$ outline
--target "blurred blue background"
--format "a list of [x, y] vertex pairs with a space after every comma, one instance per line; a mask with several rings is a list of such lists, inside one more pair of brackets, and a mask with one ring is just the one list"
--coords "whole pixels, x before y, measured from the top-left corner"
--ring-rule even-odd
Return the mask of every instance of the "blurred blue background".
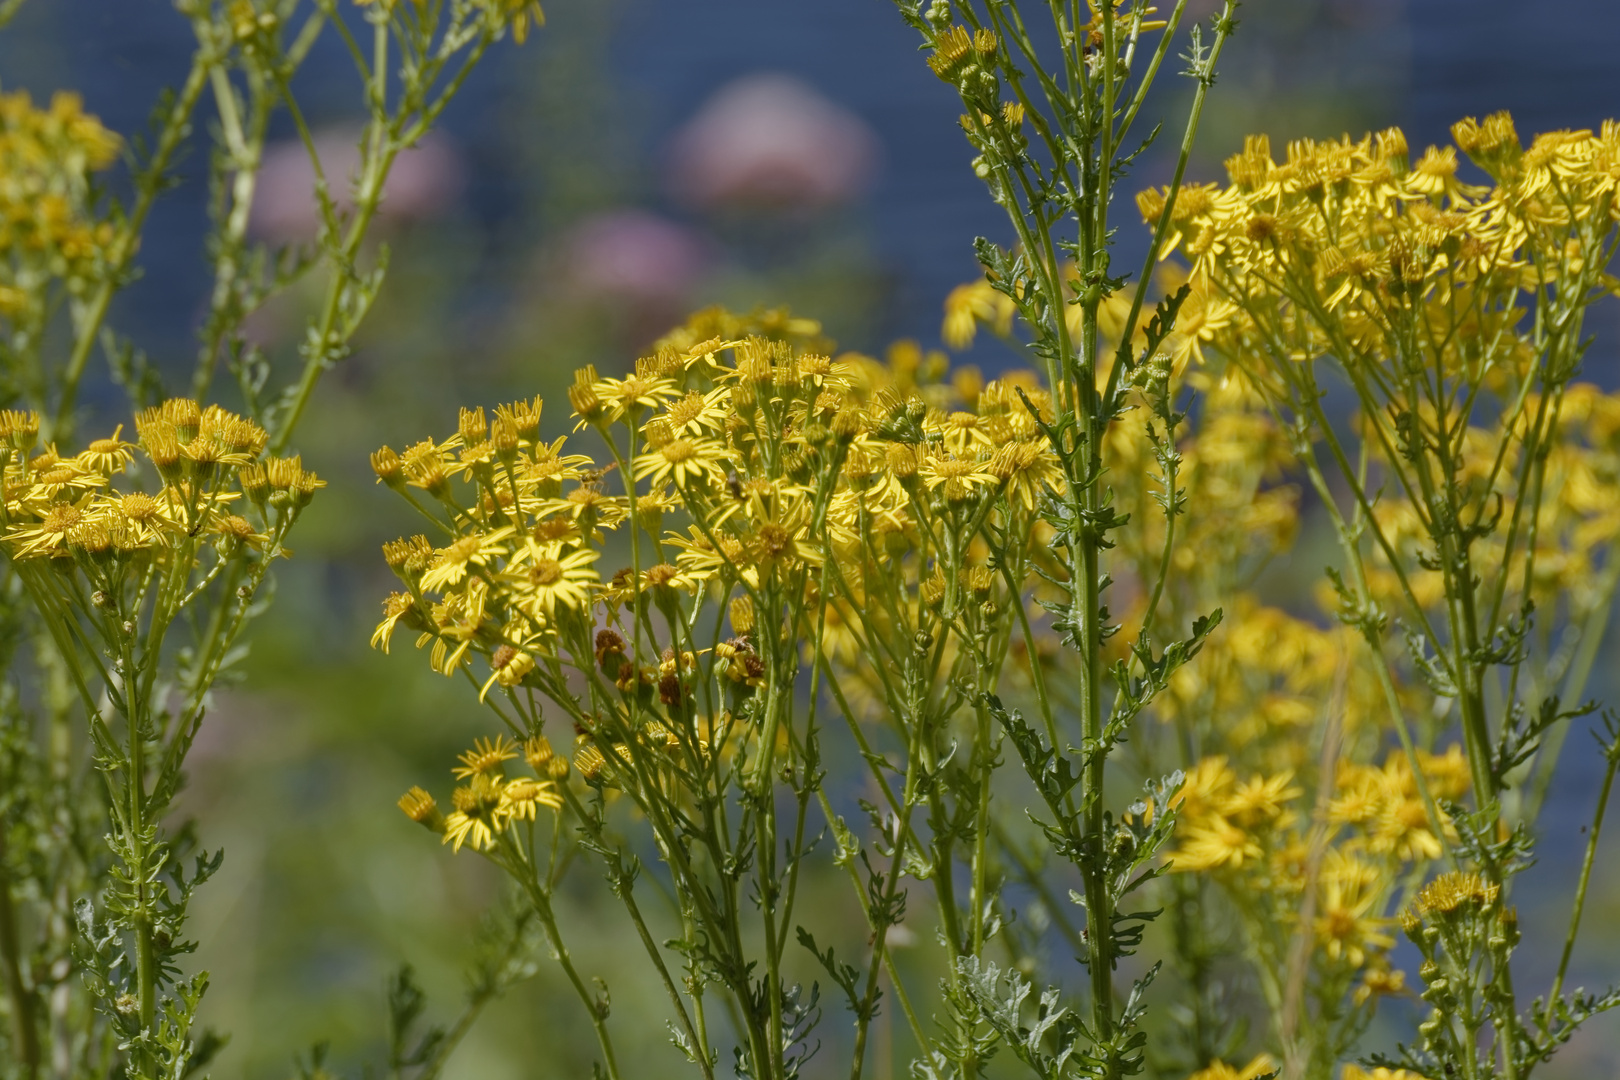
[[[899, 336], [937, 346], [942, 298], [975, 274], [972, 238], [1008, 239], [1009, 228], [971, 173], [953, 94], [922, 64], [914, 38], [885, 0], [548, 0], [549, 25], [525, 46], [498, 48], [445, 116], [440, 134], [401, 164], [383, 226], [395, 254], [389, 282], [354, 357], [330, 376], [298, 439], [307, 461], [332, 483], [310, 512], [272, 613], [260, 624], [246, 685], [224, 696], [195, 752], [187, 809], [201, 818], [204, 843], [227, 848], [226, 867], [196, 904], [199, 963], [215, 973], [205, 1015], [234, 1038], [213, 1073], [256, 1079], [287, 1075], [292, 1054], [323, 1038], [346, 1069], [377, 1048], [385, 973], [406, 959], [420, 968], [440, 1016], [453, 1006], [469, 937], [498, 890], [472, 859], [449, 860], [396, 812], [392, 800], [489, 727], [459, 686], [430, 675], [408, 648], [388, 659], [365, 648], [388, 577], [376, 545], [412, 526], [372, 484], [366, 452], [454, 430], [457, 406], [558, 391], [579, 363], [614, 369], [686, 311], [705, 303], [784, 304], [822, 319], [843, 347], [876, 352]], [[1323, 137], [1401, 123], [1415, 147], [1443, 139], [1453, 119], [1511, 108], [1521, 133], [1594, 125], [1620, 112], [1620, 5], [1613, 0], [1250, 0], [1224, 61], [1192, 176], [1212, 180], [1247, 132]], [[0, 41], [0, 79], [6, 89], [77, 89], [106, 124], [126, 134], [140, 130], [159, 92], [184, 70], [191, 44], [186, 25], [163, 0], [32, 0]], [[113, 318], [164, 370], [187, 371], [204, 294], [205, 150], [199, 144], [180, 166], [181, 184], [160, 203], [140, 259], [145, 277], [122, 298]], [[584, 1076], [590, 1056], [570, 998], [544, 973], [499, 1004], [454, 1061], [452, 1077]], [[1526, 971], [1548, 969], [1557, 950], [1535, 936], [1538, 923], [1561, 926], [1596, 764], [1576, 733], [1549, 811], [1541, 886], [1523, 895]], [[356, 82], [346, 56], [330, 38], [298, 77], [309, 118], [337, 150], [358, 126]], [[1607, 983], [1620, 971], [1620, 867], [1603, 858], [1574, 982]], [[312, 236], [306, 181], [288, 155], [274, 159], [254, 221], [260, 236], [291, 240]], [[1620, 1026], [1599, 1021], [1547, 1070], [1548, 1077], [1620, 1075]], [[632, 963], [613, 919], [595, 915], [584, 893], [571, 899], [577, 951], [601, 971]], [[1614, 387], [1620, 316], [1612, 303], [1602, 312], [1586, 376]], [[254, 334], [273, 350], [296, 336], [304, 298], [294, 294], [256, 319]], [[629, 1035], [631, 1060], [646, 1069], [670, 1064], [661, 1029]], [[122, 394], [104, 380], [86, 399], [112, 423], [123, 413]], [[1162, 147], [1146, 156], [1129, 189], [1164, 180], [1169, 167]], [[1144, 242], [1125, 204], [1119, 247], [1133, 264]], [[628, 978], [614, 983], [616, 1009], [632, 1014], [639, 990]], [[988, 369], [1010, 361], [992, 345], [970, 357]], [[1188, 91], [1169, 79], [1158, 104], [1170, 108]]]

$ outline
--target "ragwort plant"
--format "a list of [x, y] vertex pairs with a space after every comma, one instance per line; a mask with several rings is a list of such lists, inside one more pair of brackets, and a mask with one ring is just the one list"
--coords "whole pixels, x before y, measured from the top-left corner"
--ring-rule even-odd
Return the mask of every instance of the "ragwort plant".
[[[344, 356], [381, 283], [387, 250], [364, 247], [393, 160], [431, 125], [487, 49], [509, 31], [520, 38], [539, 10], [526, 2], [377, 3], [360, 10], [371, 40], [363, 51], [336, 3], [183, 0], [175, 7], [197, 42], [181, 85], [158, 101], [149, 135], [123, 143], [63, 92], [41, 109], [23, 91], [0, 96], [0, 323], [0, 476], [0, 622], [8, 675], [0, 702], [0, 1076], [178, 1078], [203, 1066], [222, 1039], [195, 1026], [207, 973], [184, 974], [186, 911], [193, 893], [220, 865], [221, 853], [198, 852], [194, 825], [167, 820], [215, 686], [245, 655], [244, 628], [265, 606], [288, 533], [322, 482], [285, 451], [320, 375]], [[109, 322], [115, 296], [136, 278], [143, 230], [206, 103], [212, 100], [211, 229], [207, 252], [214, 284], [187, 397], [168, 397], [162, 376]], [[269, 119], [283, 107], [315, 153], [290, 84], [321, 33], [337, 33], [352, 49], [369, 115], [350, 209], [340, 210], [316, 159], [321, 232], [310, 247], [272, 251], [248, 239], [247, 224]], [[244, 318], [307, 273], [325, 278], [292, 379], [243, 336]], [[131, 443], [120, 424], [109, 436], [80, 443], [78, 395], [99, 347], [135, 411]], [[230, 373], [239, 414], [206, 401], [220, 370]]]
[[[1137, 199], [1153, 235], [1134, 281], [1110, 268], [1111, 192], [1139, 147], [1127, 141], [1184, 10], [1160, 23], [1135, 4], [1047, 5], [1033, 32], [1021, 4], [900, 4], [923, 38], [932, 70], [960, 93], [975, 169], [1013, 225], [1013, 247], [978, 242], [986, 276], [951, 293], [943, 334], [958, 349], [985, 328], [1025, 349], [1038, 369], [990, 381], [903, 342], [883, 362], [832, 352], [814, 323], [779, 313], [700, 312], [617, 379], [581, 370], [569, 394], [574, 429], [601, 437], [594, 456], [539, 436], [540, 401], [463, 412], [457, 434], [374, 456], [375, 470], [437, 530], [384, 547], [405, 588], [388, 598], [375, 645], [410, 632], [438, 671], [464, 679], [506, 727], [462, 756], [448, 814], [420, 787], [400, 800], [408, 816], [512, 876], [594, 1027], [604, 1074], [619, 1076], [607, 986], [573, 960], [553, 901], [567, 871], [594, 861], [621, 902], [669, 1003], [671, 1041], [707, 1077], [729, 1038], [739, 1076], [798, 1076], [813, 1050], [820, 992], [790, 981], [800, 944], [852, 1013], [851, 1077], [867, 1068], [873, 1019], [896, 1008], [914, 1040], [917, 1077], [982, 1076], [992, 1060], [1045, 1077], [1154, 1075], [1210, 1079], [1527, 1076], [1587, 1018], [1618, 1000], [1563, 989], [1619, 753], [1614, 729], [1561, 962], [1548, 996], [1521, 1008], [1508, 959], [1519, 935], [1508, 896], [1567, 726], [1577, 717], [1614, 591], [1615, 399], [1576, 382], [1582, 310], [1613, 286], [1615, 132], [1560, 134], [1521, 151], [1505, 118], [1459, 125], [1458, 140], [1496, 182], [1491, 190], [1458, 181], [1455, 152], [1432, 150], [1413, 168], [1401, 135], [1294, 146], [1280, 167], [1257, 139], [1229, 164], [1234, 186], [1180, 185], [1231, 8], [1185, 54], [1195, 89], [1172, 184]], [[1316, 589], [1326, 622], [1266, 605], [1254, 579], [1297, 535], [1302, 482], [1328, 514], [1345, 559]], [[870, 931], [861, 954], [840, 957], [799, 897], [823, 829]], [[1413, 994], [1392, 956], [1397, 925], [1418, 945], [1426, 1016], [1412, 1045], [1351, 1065], [1380, 1002]], [[840, 727], [867, 771], [862, 825], [823, 768]], [[895, 964], [894, 948], [923, 917], [939, 949], [937, 992]], [[1317, 371], [1338, 369], [1361, 405], [1353, 425], [1334, 424]], [[1052, 953], [1066, 951], [1085, 968], [1084, 990], [1063, 987]], [[1152, 944], [1176, 977], [1150, 986], [1160, 966], [1126, 958]], [[1147, 783], [1141, 799], [1109, 799], [1109, 777]]]
[[[1611, 266], [1617, 242], [1620, 126], [1544, 134], [1524, 148], [1507, 113], [1453, 125], [1454, 146], [1430, 147], [1412, 164], [1403, 133], [1290, 144], [1286, 163], [1276, 164], [1262, 136], [1226, 163], [1232, 183], [1144, 194], [1139, 202], [1148, 217], [1171, 218], [1205, 316], [1197, 336], [1260, 398], [1290, 442], [1340, 541], [1344, 564], [1333, 580], [1342, 619], [1364, 638], [1425, 812], [1455, 868], [1418, 891], [1401, 924], [1423, 954], [1423, 998], [1432, 1008], [1414, 1043], [1387, 1061], [1422, 1075], [1527, 1077], [1588, 1017], [1620, 1001], [1563, 989], [1619, 752], [1609, 719], [1605, 775], [1557, 969], [1547, 994], [1524, 1004], [1508, 959], [1519, 938], [1510, 879], [1528, 866], [1532, 832], [1570, 722], [1597, 709], [1583, 698], [1615, 594], [1615, 398], [1577, 379], [1589, 339], [1582, 335], [1586, 308], [1616, 292]], [[1461, 733], [1472, 807], [1423, 777], [1425, 745], [1452, 727]], [[1335, 424], [1325, 404], [1328, 371], [1352, 394], [1358, 410], [1352, 426]], [[1432, 708], [1403, 710], [1397, 686], [1402, 677], [1426, 689]], [[1461, 174], [1460, 149], [1488, 183], [1472, 184]]]
[[[1115, 969], [1142, 941], [1159, 849], [1170, 839], [1179, 775], [1150, 778], [1146, 798], [1107, 799], [1108, 760], [1217, 625], [1218, 609], [1172, 622], [1158, 607], [1175, 574], [1176, 524], [1186, 503], [1176, 439], [1185, 421], [1163, 359], [1185, 289], [1149, 306], [1146, 277], [1130, 282], [1110, 269], [1112, 189], [1135, 154], [1136, 120], [1183, 17], [1184, 4], [1160, 22], [1139, 6], [1104, 5], [1083, 22], [1060, 4], [1050, 9], [1061, 68], [1049, 75], [1016, 4], [900, 6], [924, 38], [932, 70], [961, 94], [976, 170], [1011, 216], [1017, 247], [979, 243], [992, 310], [1042, 370], [988, 383], [902, 346], [885, 365], [851, 354], [832, 357], [815, 324], [780, 314], [699, 313], [620, 379], [580, 370], [569, 393], [573, 424], [602, 438], [594, 456], [539, 436], [540, 401], [463, 411], [457, 434], [375, 454], [372, 465], [435, 529], [384, 547], [405, 588], [388, 598], [375, 645], [409, 631], [437, 671], [465, 679], [506, 728], [463, 754], [448, 814], [425, 788], [412, 788], [400, 808], [456, 848], [477, 851], [509, 874], [539, 921], [598, 1038], [600, 1070], [619, 1076], [607, 990], [571, 958], [553, 901], [564, 872], [593, 858], [622, 903], [669, 1002], [671, 1039], [701, 1073], [713, 1076], [728, 1036], [740, 1076], [794, 1077], [812, 1052], [820, 990], [789, 982], [791, 945], [810, 952], [854, 1016], [850, 1075], [863, 1073], [872, 1023], [887, 993], [918, 1046], [918, 1076], [977, 1076], [1003, 1050], [1043, 1077], [1131, 1075], [1145, 1068], [1143, 1017], [1150, 967], [1122, 995]], [[1106, 555], [1131, 518], [1116, 508], [1107, 474], [1128, 462], [1154, 470], [1134, 513], [1163, 518], [1146, 607], [1126, 648], [1110, 655]], [[824, 829], [868, 924], [867, 954], [840, 959], [796, 902], [803, 869]], [[1031, 1000], [1037, 943], [1017, 933], [1003, 887], [1014, 876], [1036, 892], [1089, 973], [1079, 1009], [1056, 987]], [[891, 954], [919, 885], [931, 892], [945, 978], [921, 1009]], [[865, 828], [850, 826], [824, 784], [822, 745], [832, 711], [870, 772]], [[1195, 91], [1177, 162], [1179, 184], [1221, 46], [1235, 25], [1228, 6], [1186, 54]], [[660, 944], [638, 893], [638, 837], [650, 837], [681, 934]], [[1019, 672], [1021, 655], [1033, 723], [1003, 703], [1003, 677]], [[1007, 790], [1036, 799], [1038, 831], [992, 805]], [[1041, 611], [1076, 662], [1050, 664]], [[1121, 439], [1110, 435], [1130, 411], [1149, 420]], [[1043, 846], [1071, 869], [1044, 874]], [[1001, 769], [1010, 747], [1023, 766], [1021, 779]], [[1072, 874], [1077, 920], [1059, 898]]]

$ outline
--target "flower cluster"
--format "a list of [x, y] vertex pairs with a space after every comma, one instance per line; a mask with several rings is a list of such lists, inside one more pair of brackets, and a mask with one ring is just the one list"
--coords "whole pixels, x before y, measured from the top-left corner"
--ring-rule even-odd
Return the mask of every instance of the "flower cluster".
[[522, 745], [522, 758], [534, 773], [534, 778], [507, 778], [504, 763], [518, 757], [518, 745], [503, 735], [492, 740], [478, 739], [472, 748], [460, 755], [461, 765], [451, 771], [455, 777], [467, 782], [454, 790], [450, 815], [441, 814], [433, 797], [420, 787], [412, 787], [398, 802], [409, 818], [441, 834], [458, 852], [465, 843], [478, 851], [489, 851], [512, 822], [535, 820], [540, 805], [556, 811], [562, 804], [556, 785], [569, 771], [567, 759], [554, 753], [545, 736], [533, 736]]
[[[912, 602], [937, 611], [950, 595], [984, 601], [994, 582], [985, 545], [945, 555], [936, 544], [945, 525], [983, 521], [995, 506], [1029, 525], [1042, 488], [1058, 480], [1052, 453], [1037, 428], [1046, 394], [1026, 377], [981, 384], [969, 375], [947, 385], [943, 368], [906, 344], [892, 350], [887, 365], [852, 353], [833, 358], [819, 352], [815, 324], [765, 317], [754, 326], [720, 312], [705, 312], [620, 379], [581, 370], [569, 391], [575, 430], [591, 427], [607, 437], [607, 461], [571, 451], [568, 437], [539, 437], [540, 400], [462, 412], [458, 434], [373, 455], [376, 474], [442, 527], [441, 544], [421, 534], [386, 544], [383, 554], [405, 587], [388, 598], [372, 644], [386, 651], [401, 626], [416, 632], [435, 669], [449, 676], [481, 656], [489, 668], [481, 690], [529, 688], [564, 697], [561, 658], [572, 652], [624, 693], [644, 692], [677, 712], [657, 721], [674, 724], [699, 666], [744, 691], [762, 684], [762, 635], [780, 631], [756, 612], [774, 597], [785, 609], [788, 628], [853, 666], [860, 666], [866, 620], [893, 622], [868, 604], [871, 589], [911, 583]], [[733, 637], [707, 645], [667, 642], [661, 663], [626, 657], [649, 608], [675, 612], [679, 596], [711, 599], [730, 622]], [[633, 521], [638, 538], [628, 565], [604, 579], [598, 567], [612, 534]], [[588, 780], [602, 774], [602, 749], [590, 744], [579, 770]], [[794, 622], [814, 611], [822, 630]], [[713, 331], [771, 331], [725, 337]]]
[[[1606, 122], [1597, 136], [1588, 131], [1548, 133], [1523, 149], [1506, 113], [1453, 125], [1456, 147], [1430, 148], [1412, 165], [1405, 135], [1395, 128], [1358, 140], [1292, 141], [1282, 165], [1273, 160], [1266, 136], [1250, 136], [1242, 152], [1226, 160], [1231, 183], [1183, 186], [1171, 210], [1172, 231], [1164, 255], [1180, 248], [1192, 265], [1194, 279], [1239, 304], [1305, 297], [1308, 289], [1325, 308], [1340, 312], [1347, 341], [1357, 345], [1383, 340], [1408, 298], [1433, 302], [1430, 319], [1459, 299], [1476, 307], [1489, 294], [1547, 283], [1561, 268], [1542, 262], [1535, 244], [1542, 234], [1590, 222], [1599, 240], [1616, 218], [1615, 188], [1620, 184], [1620, 123]], [[1495, 327], [1489, 321], [1456, 327], [1455, 363], [1476, 359]], [[1494, 181], [1494, 186], [1468, 184], [1459, 177], [1459, 147]], [[1137, 197], [1144, 220], [1156, 220], [1165, 208], [1166, 192], [1148, 189]], [[1601, 258], [1602, 247], [1582, 243], [1566, 257], [1587, 262]]]
[[[1387, 915], [1402, 879], [1416, 886], [1430, 860], [1465, 851], [1479, 871], [1443, 875], [1421, 891], [1404, 924], [1425, 955], [1423, 996], [1436, 1008], [1419, 1050], [1399, 1061], [1437, 1070], [1474, 1059], [1484, 1000], [1496, 1002], [1500, 1046], [1485, 1055], [1522, 1056], [1557, 1041], [1585, 1015], [1582, 1002], [1565, 1000], [1520, 1030], [1506, 969], [1516, 934], [1496, 900], [1515, 867], [1489, 845], [1510, 843], [1510, 820], [1533, 821], [1557, 760], [1564, 702], [1582, 697], [1620, 573], [1613, 551], [1620, 494], [1620, 397], [1578, 380], [1585, 309], [1616, 289], [1608, 270], [1620, 242], [1620, 124], [1541, 135], [1523, 147], [1506, 113], [1453, 125], [1453, 146], [1427, 148], [1414, 163], [1402, 132], [1291, 143], [1279, 164], [1262, 136], [1226, 162], [1230, 182], [1143, 192], [1137, 202], [1145, 220], [1168, 222], [1167, 245], [1188, 260], [1188, 291], [1171, 348], [1205, 368], [1205, 379], [1238, 381], [1289, 438], [1289, 450], [1320, 498], [1345, 560], [1319, 597], [1345, 624], [1334, 649], [1304, 646], [1327, 633], [1242, 611], [1243, 635], [1272, 641], [1229, 669], [1217, 641], [1177, 690], [1217, 688], [1222, 710], [1246, 710], [1268, 683], [1303, 695], [1260, 699], [1274, 716], [1313, 698], [1338, 714], [1311, 785], [1308, 759], [1246, 746], [1264, 722], [1227, 729], [1247, 737], [1217, 739], [1186, 786], [1176, 869], [1212, 871], [1244, 918], [1261, 966], [1286, 956], [1254, 935], [1289, 924], [1280, 911], [1252, 917], [1256, 894], [1287, 895], [1300, 920], [1312, 909], [1319, 955], [1367, 965], [1356, 995], [1386, 993]], [[1348, 433], [1326, 412], [1322, 367], [1343, 378], [1360, 409]], [[1443, 730], [1460, 728], [1464, 741], [1438, 756], [1428, 752]], [[1388, 724], [1404, 748], [1372, 766]], [[1262, 774], [1243, 786], [1219, 752]], [[1447, 817], [1467, 794], [1476, 809], [1469, 819]], [[1332, 655], [1366, 657], [1331, 674]], [[1315, 787], [1309, 815], [1288, 805]], [[1392, 626], [1405, 633], [1404, 648], [1386, 642]], [[1316, 961], [1312, 979], [1331, 977]]]
[[[1181, 341], [1200, 356], [1212, 346], [1271, 400], [1294, 403], [1315, 428], [1325, 424], [1304, 397], [1316, 391], [1305, 364], [1326, 355], [1342, 364], [1364, 408], [1359, 435], [1371, 462], [1391, 472], [1392, 488], [1368, 507], [1382, 534], [1367, 575], [1371, 598], [1388, 608], [1406, 603], [1436, 611], [1447, 601], [1446, 573], [1426, 555], [1452, 520], [1466, 531], [1474, 565], [1493, 568], [1484, 585], [1525, 605], [1571, 596], [1577, 620], [1614, 592], [1605, 554], [1616, 536], [1616, 423], [1620, 399], [1572, 379], [1579, 361], [1577, 324], [1581, 308], [1615, 284], [1605, 270], [1614, 255], [1620, 210], [1620, 123], [1606, 122], [1599, 131], [1548, 132], [1523, 148], [1507, 113], [1453, 125], [1454, 146], [1428, 148], [1414, 164], [1398, 128], [1354, 140], [1292, 142], [1280, 164], [1261, 135], [1226, 162], [1231, 184], [1184, 186], [1171, 209], [1167, 254], [1179, 249], [1191, 263], [1191, 317], [1179, 320]], [[1443, 469], [1449, 476], [1451, 506], [1435, 513], [1422, 489]], [[1167, 194], [1150, 189], [1137, 198], [1145, 219], [1158, 219]], [[1474, 163], [1489, 184], [1466, 183], [1459, 151]], [[1549, 311], [1527, 321], [1525, 303], [1539, 291]], [[1420, 370], [1434, 373], [1429, 393], [1407, 376]]]
[[[137, 443], [122, 440], [122, 426], [109, 437], [92, 441], [81, 453], [63, 458], [52, 445], [36, 448], [40, 419], [29, 411], [0, 412], [0, 462], [4, 475], [3, 538], [15, 559], [72, 558], [94, 568], [97, 579], [174, 564], [177, 556], [189, 571], [190, 554], [181, 554], [202, 540], [216, 545], [222, 556], [244, 547], [274, 554], [286, 529], [324, 483], [295, 458], [262, 457], [268, 437], [260, 425], [215, 406], [200, 408], [193, 400], [177, 398], [139, 413], [135, 419]], [[139, 449], [160, 484], [155, 491], [119, 490], [112, 483], [134, 465]]]
[[28, 303], [29, 292], [47, 278], [59, 278], [78, 288], [97, 274], [101, 253], [112, 237], [112, 225], [94, 218], [89, 209], [89, 174], [115, 162], [121, 142], [94, 118], [83, 113], [78, 95], [57, 92], [47, 110], [34, 106], [26, 90], [0, 95], [0, 314], [13, 315]]
[[[1443, 854], [1426, 802], [1403, 753], [1388, 753], [1382, 766], [1346, 761], [1337, 766], [1329, 787], [1316, 796], [1323, 813], [1301, 815], [1298, 804], [1304, 793], [1292, 770], [1240, 780], [1224, 755], [1207, 758], [1195, 765], [1177, 796], [1179, 845], [1170, 860], [1178, 872], [1218, 872], [1238, 897], [1266, 892], [1296, 897], [1306, 886], [1310, 862], [1324, 859], [1318, 886], [1323, 892], [1315, 933], [1330, 958], [1345, 956], [1354, 967], [1367, 962], [1365, 943], [1392, 944], [1377, 932], [1397, 882]], [[1441, 756], [1418, 751], [1428, 792], [1433, 799], [1457, 799], [1468, 791], [1468, 767], [1459, 745], [1454, 744]], [[1327, 825], [1327, 832], [1309, 836], [1313, 816]]]

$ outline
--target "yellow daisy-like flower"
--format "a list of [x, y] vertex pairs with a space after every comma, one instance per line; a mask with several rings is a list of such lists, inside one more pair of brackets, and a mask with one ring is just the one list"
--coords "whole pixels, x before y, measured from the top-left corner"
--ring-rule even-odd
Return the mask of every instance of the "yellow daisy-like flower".
[[998, 480], [990, 470], [988, 461], [982, 462], [971, 458], [932, 454], [925, 457], [918, 467], [918, 474], [929, 489], [954, 481], [968, 489], [994, 485]]
[[111, 437], [92, 441], [87, 448], [76, 457], [75, 462], [82, 469], [108, 476], [121, 472], [132, 462], [135, 445], [120, 440], [123, 425], [118, 425]]
[[452, 770], [452, 775], [459, 779], [466, 779], [481, 774], [501, 771], [503, 762], [517, 758], [516, 742], [501, 734], [492, 740], [484, 738], [475, 739], [474, 748], [458, 755], [462, 765]]
[[591, 589], [601, 580], [592, 565], [600, 557], [598, 552], [588, 549], [565, 552], [557, 544], [541, 544], [529, 541], [513, 560], [505, 579], [516, 587], [516, 605], [535, 622], [542, 623], [552, 619], [559, 608], [570, 611], [582, 611], [589, 605]]
[[393, 592], [383, 602], [384, 618], [375, 630], [371, 640], [371, 648], [379, 648], [387, 654], [395, 628], [400, 621], [415, 609], [417, 599], [409, 593]]
[[607, 419], [610, 423], [628, 415], [637, 415], [644, 409], [657, 409], [675, 397], [678, 392], [674, 382], [666, 378], [645, 378], [635, 374], [623, 379], [605, 378], [592, 383], [591, 389], [607, 408]]
[[1180, 847], [1170, 856], [1171, 868], [1179, 873], [1241, 867], [1244, 863], [1261, 858], [1262, 851], [1258, 843], [1249, 833], [1220, 817], [1210, 817], [1187, 829]]
[[1403, 1069], [1391, 1069], [1384, 1067], [1377, 1067], [1367, 1071], [1354, 1064], [1345, 1064], [1339, 1080], [1427, 1080], [1422, 1075]]
[[537, 667], [533, 654], [503, 643], [493, 651], [490, 658], [491, 674], [480, 687], [479, 701], [484, 702], [492, 686], [498, 685], [510, 688], [518, 685]]
[[508, 782], [502, 789], [500, 811], [511, 819], [535, 820], [538, 806], [545, 806], [555, 810], [561, 807], [562, 801], [555, 784], [547, 780], [520, 778]]
[[1237, 779], [1224, 754], [1202, 759], [1187, 772], [1181, 788], [1170, 801], [1171, 807], [1178, 809], [1184, 820], [1196, 820], [1214, 811]]
[[994, 477], [1003, 482], [1009, 503], [1020, 505], [1027, 511], [1034, 511], [1043, 492], [1058, 489], [1064, 479], [1061, 464], [1047, 442], [1011, 442], [999, 449], [986, 465], [986, 470]]
[[636, 481], [650, 479], [655, 488], [671, 481], [678, 488], [698, 487], [710, 482], [717, 484], [724, 482], [727, 473], [721, 464], [725, 451], [721, 444], [711, 439], [678, 436], [637, 457], [634, 473]]
[[1442, 197], [1472, 199], [1483, 195], [1487, 189], [1461, 182], [1456, 176], [1458, 164], [1455, 147], [1450, 146], [1439, 148], [1430, 146], [1407, 176], [1406, 183], [1411, 191], [1434, 198]]
[[1208, 1067], [1190, 1075], [1186, 1080], [1253, 1080], [1274, 1073], [1277, 1068], [1276, 1062], [1269, 1054], [1261, 1053], [1240, 1069], [1218, 1060], [1212, 1062]]
[[106, 504], [113, 515], [133, 528], [143, 543], [155, 541], [164, 533], [182, 528], [171, 498], [153, 496], [139, 492], [132, 492], [124, 495], [110, 497]]
[[1495, 902], [1499, 893], [1498, 886], [1487, 882], [1478, 874], [1452, 871], [1442, 874], [1426, 885], [1418, 894], [1415, 905], [1418, 911], [1425, 914], [1449, 914], [1468, 902], [1483, 907]]
[[627, 498], [605, 494], [596, 484], [582, 483], [562, 497], [545, 501], [535, 510], [536, 516], [563, 515], [580, 524], [581, 530], [612, 529], [623, 523], [629, 515]]
[[1289, 770], [1268, 778], [1257, 775], [1247, 782], [1239, 783], [1223, 802], [1222, 811], [1247, 826], [1273, 821], [1283, 815], [1286, 804], [1302, 794], [1302, 789], [1292, 785], [1293, 773]]
[[538, 28], [545, 24], [545, 16], [540, 4], [535, 0], [486, 0], [496, 11], [509, 21], [514, 42], [522, 46], [526, 41], [531, 27]]
[[418, 786], [413, 786], [396, 803], [412, 821], [441, 833], [445, 825], [444, 818], [431, 794]]
[[77, 503], [55, 503], [45, 509], [35, 524], [14, 529], [5, 539], [17, 545], [14, 553], [18, 559], [49, 553], [59, 548], [75, 528], [95, 520], [87, 498]]
[[722, 388], [702, 394], [694, 390], [669, 404], [662, 418], [666, 421], [674, 434], [699, 436], [710, 433], [719, 433], [724, 427], [727, 414], [725, 406], [730, 394], [729, 390]]
[[949, 348], [960, 351], [972, 345], [980, 322], [988, 325], [997, 336], [1004, 337], [1010, 334], [1016, 306], [1010, 297], [994, 288], [987, 279], [980, 280], [955, 287], [948, 295], [944, 303], [945, 315], [940, 335]]
[[452, 844], [455, 852], [459, 852], [464, 845], [470, 845], [474, 850], [486, 851], [494, 846], [496, 835], [505, 827], [509, 816], [503, 808], [503, 785], [488, 773], [478, 773], [472, 776], [469, 784], [456, 788], [453, 794], [454, 811], [446, 816], [443, 843]]
[[47, 450], [28, 464], [33, 473], [31, 483], [22, 498], [23, 502], [35, 504], [52, 501], [66, 491], [85, 491], [106, 486], [108, 478], [100, 473], [87, 470], [71, 459], [63, 461], [56, 459], [54, 453]]
[[505, 526], [486, 533], [464, 536], [440, 551], [432, 566], [423, 575], [419, 586], [426, 591], [441, 591], [445, 588], [459, 584], [466, 576], [472, 566], [486, 566], [507, 552], [502, 542], [515, 531], [511, 526]]
[[238, 514], [213, 515], [205, 530], [210, 534], [219, 536], [229, 541], [246, 544], [257, 549], [269, 540], [267, 534], [256, 531], [252, 523]]
[[1313, 928], [1316, 938], [1328, 956], [1335, 960], [1342, 960], [1352, 967], [1359, 967], [1365, 963], [1369, 952], [1380, 953], [1393, 945], [1393, 938], [1383, 931], [1391, 921], [1377, 915], [1374, 909], [1378, 896], [1376, 871], [1350, 856], [1342, 856], [1322, 876]]

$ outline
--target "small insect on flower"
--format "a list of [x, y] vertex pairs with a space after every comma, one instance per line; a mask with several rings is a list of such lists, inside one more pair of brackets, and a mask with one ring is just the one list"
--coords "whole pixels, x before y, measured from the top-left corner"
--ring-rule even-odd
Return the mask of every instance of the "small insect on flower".
[[1275, 1075], [1277, 1068], [1275, 1060], [1268, 1054], [1262, 1053], [1240, 1068], [1229, 1065], [1219, 1060], [1212, 1061], [1208, 1067], [1190, 1075], [1186, 1080], [1259, 1080], [1259, 1078]]

